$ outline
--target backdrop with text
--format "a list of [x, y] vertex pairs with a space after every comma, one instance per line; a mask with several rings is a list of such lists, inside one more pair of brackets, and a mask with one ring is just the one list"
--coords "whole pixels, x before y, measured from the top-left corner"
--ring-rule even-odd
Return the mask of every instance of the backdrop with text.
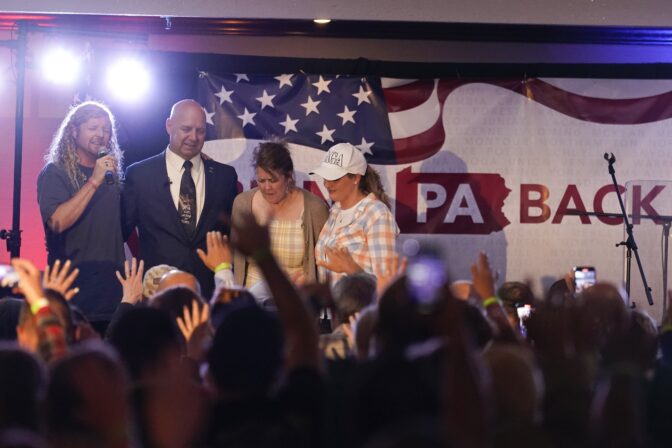
[[[402, 232], [400, 247], [406, 239], [428, 240], [444, 248], [452, 279], [467, 278], [478, 251], [487, 251], [500, 279], [530, 281], [539, 294], [575, 265], [596, 266], [598, 279], [622, 285], [624, 277], [624, 249], [616, 246], [624, 237], [623, 219], [604, 216], [576, 216], [573, 212], [620, 212], [603, 154], [614, 152], [616, 173], [627, 199], [629, 214], [671, 215], [672, 197], [665, 182], [672, 170], [668, 147], [672, 131], [672, 81], [644, 80], [550, 79], [439, 79], [407, 80], [329, 75], [281, 74], [263, 75], [199, 73], [199, 98], [208, 116], [208, 140], [205, 151], [215, 159], [236, 166], [243, 189], [249, 189], [255, 180], [249, 157], [260, 140], [282, 138], [291, 145], [298, 183], [327, 198], [320, 180], [306, 174], [320, 162], [326, 148], [345, 140], [358, 146], [381, 175], [393, 203], [394, 212]], [[661, 252], [662, 221], [635, 220], [635, 234], [639, 236], [643, 266], [654, 293], [655, 307], [647, 306], [640, 281], [632, 281], [633, 302], [659, 319], [663, 304]], [[625, 192], [626, 182], [641, 181]], [[633, 280], [639, 275], [633, 264]]]

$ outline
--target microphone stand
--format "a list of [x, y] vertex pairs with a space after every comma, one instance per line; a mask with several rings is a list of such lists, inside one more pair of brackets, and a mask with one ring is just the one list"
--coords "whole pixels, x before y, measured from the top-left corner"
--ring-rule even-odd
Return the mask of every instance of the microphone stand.
[[[617, 183], [614, 166], [616, 159], [613, 153], [605, 153], [604, 158], [609, 164], [608, 170], [612, 178], [626, 228], [627, 239], [615, 245], [618, 247], [622, 245], [627, 248], [626, 257], [626, 290], [628, 297], [630, 303], [631, 260], [633, 251], [635, 256], [646, 295], [649, 305], [653, 305], [653, 300], [651, 290], [648, 284], [639, 255], [637, 245], [635, 241], [633, 230], [633, 226], [628, 219], [623, 200]], [[634, 308], [634, 303], [630, 306]]]
[[668, 275], [667, 268], [668, 270], [669, 252], [669, 241], [671, 222], [669, 218], [664, 222], [662, 231], [663, 233], [664, 245], [663, 254], [663, 312], [663, 316], [667, 315], [668, 300], [667, 295]]
[[[630, 214], [627, 216], [637, 219], [646, 219], [656, 221], [662, 221], [662, 227], [663, 249], [662, 257], [663, 269], [662, 275], [663, 291], [662, 297], [663, 305], [663, 315], [667, 315], [667, 308], [669, 305], [667, 297], [668, 274], [669, 258], [669, 243], [670, 229], [672, 226], [672, 216], [660, 215], [653, 216], [651, 215], [634, 215]], [[621, 218], [624, 216], [620, 213], [596, 212], [581, 211], [571, 209], [565, 214], [573, 216], [591, 216], [600, 217]], [[626, 257], [626, 281], [630, 278], [631, 256], [631, 252], [627, 252]], [[616, 246], [625, 245], [624, 243], [620, 243]]]

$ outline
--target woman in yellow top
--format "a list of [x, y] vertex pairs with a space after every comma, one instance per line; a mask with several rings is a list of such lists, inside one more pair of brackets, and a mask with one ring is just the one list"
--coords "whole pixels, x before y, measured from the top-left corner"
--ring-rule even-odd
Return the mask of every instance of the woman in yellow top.
[[[253, 164], [256, 174], [257, 188], [238, 194], [233, 204], [232, 216], [233, 220], [251, 213], [260, 224], [268, 224], [271, 238], [272, 252], [290, 277], [301, 277], [310, 282], [317, 280], [317, 271], [314, 248], [318, 237], [328, 215], [328, 208], [324, 201], [306, 190], [295, 185], [294, 166], [288, 149], [284, 144], [276, 142], [265, 142], [260, 144], [253, 154]], [[251, 260], [237, 251], [234, 255], [233, 265], [235, 282], [250, 288], [263, 279], [259, 270]]]

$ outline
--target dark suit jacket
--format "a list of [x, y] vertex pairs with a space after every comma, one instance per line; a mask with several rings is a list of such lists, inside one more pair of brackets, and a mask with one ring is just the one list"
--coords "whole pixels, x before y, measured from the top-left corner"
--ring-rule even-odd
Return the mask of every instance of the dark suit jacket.
[[205, 249], [207, 231], [215, 230], [230, 233], [227, 223], [231, 213], [233, 201], [237, 193], [237, 173], [233, 167], [210, 160], [204, 160], [205, 186], [204, 204], [194, 237], [189, 237], [180, 223], [179, 216], [170, 193], [170, 185], [166, 167], [165, 150], [159, 154], [132, 165], [127, 169], [122, 197], [122, 223], [125, 240], [137, 226], [140, 246], [140, 258], [145, 261], [145, 270], [159, 264], [168, 264], [195, 275], [201, 284], [203, 295], [208, 298], [214, 287], [213, 274], [202, 262], [196, 252], [197, 248]]

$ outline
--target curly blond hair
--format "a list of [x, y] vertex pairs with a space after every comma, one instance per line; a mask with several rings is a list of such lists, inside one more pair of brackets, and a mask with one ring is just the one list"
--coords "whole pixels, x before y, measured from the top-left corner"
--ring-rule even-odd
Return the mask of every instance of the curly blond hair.
[[76, 148], [75, 130], [89, 119], [94, 118], [107, 117], [111, 124], [111, 133], [106, 152], [114, 158], [117, 169], [117, 176], [121, 180], [123, 156], [118, 144], [115, 119], [108, 107], [97, 101], [87, 101], [72, 107], [62, 122], [53, 139], [45, 158], [45, 162], [51, 162], [65, 171], [70, 182], [75, 189], [80, 189], [87, 180], [79, 167], [79, 159]]

